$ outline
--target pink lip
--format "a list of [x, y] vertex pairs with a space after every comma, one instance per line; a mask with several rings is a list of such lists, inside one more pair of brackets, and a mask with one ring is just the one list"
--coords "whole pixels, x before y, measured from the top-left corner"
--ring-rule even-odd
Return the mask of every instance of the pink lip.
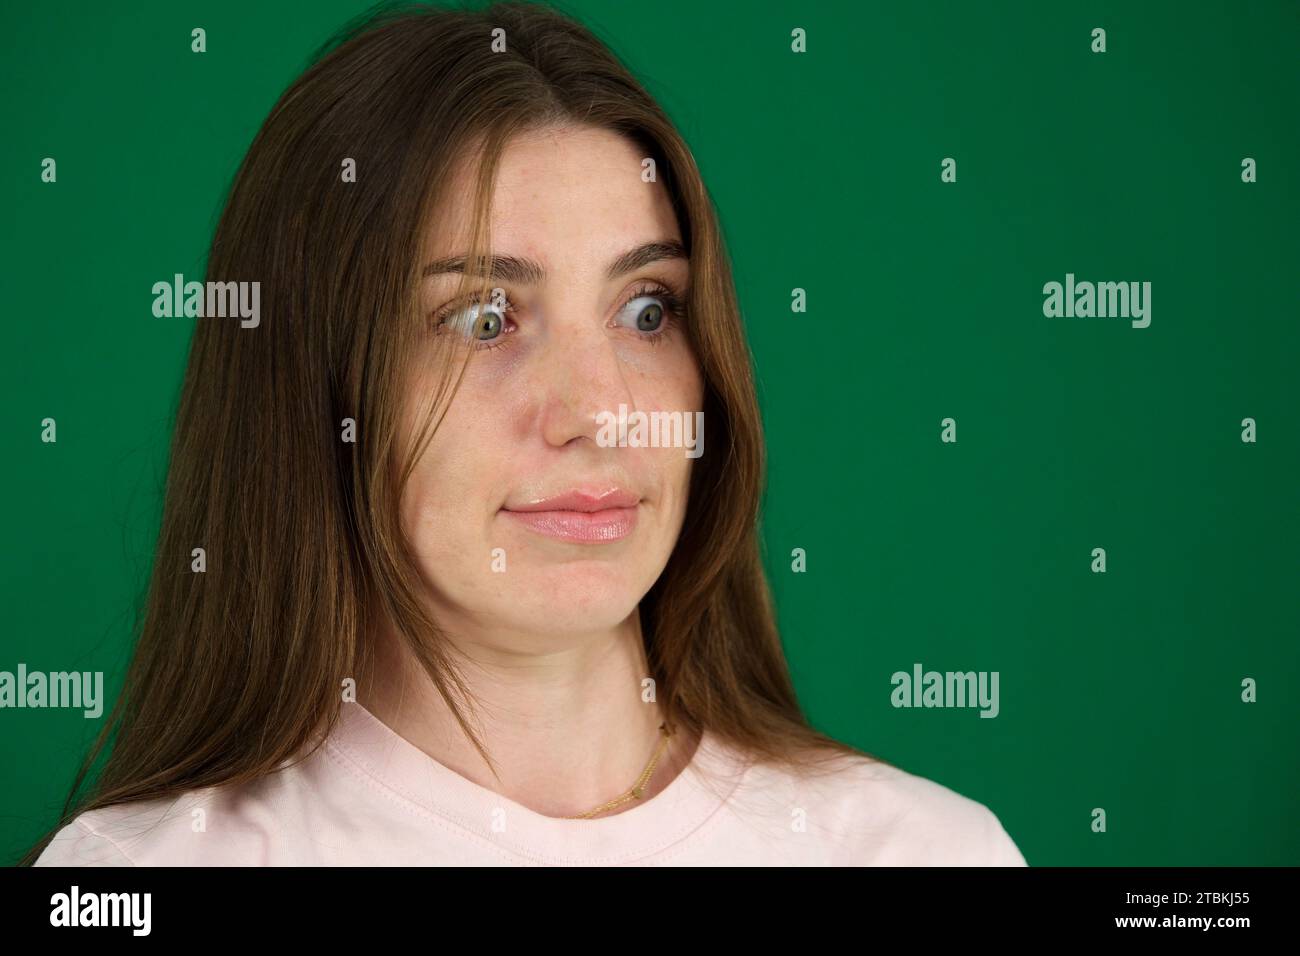
[[631, 533], [637, 522], [639, 495], [617, 488], [602, 492], [579, 490], [503, 508], [503, 512], [536, 532], [556, 539], [575, 542], [602, 543], [620, 540]]

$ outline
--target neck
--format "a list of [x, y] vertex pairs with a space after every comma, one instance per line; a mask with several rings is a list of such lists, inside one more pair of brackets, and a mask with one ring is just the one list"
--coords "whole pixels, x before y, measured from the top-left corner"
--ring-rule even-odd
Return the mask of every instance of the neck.
[[[434, 686], [397, 635], [388, 629], [376, 635], [372, 670], [358, 681], [358, 701], [394, 731], [455, 773], [545, 816], [558, 817], [578, 815], [625, 794], [634, 784], [662, 742], [660, 707], [642, 700], [642, 682], [649, 674], [637, 611], [613, 630], [566, 636], [505, 633], [478, 634], [468, 640], [459, 634], [450, 649], [476, 707], [466, 716], [495, 762], [499, 777], [495, 777]], [[640, 800], [633, 799], [599, 816], [621, 813], [662, 791], [690, 761], [696, 742], [677, 730], [657, 763]]]

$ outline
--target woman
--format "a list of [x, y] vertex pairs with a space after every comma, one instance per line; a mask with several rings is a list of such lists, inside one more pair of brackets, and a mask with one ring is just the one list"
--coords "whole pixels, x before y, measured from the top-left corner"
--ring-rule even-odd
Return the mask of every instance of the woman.
[[[95, 787], [72, 800], [38, 864], [1024, 864], [996, 817], [982, 805], [825, 737], [808, 726], [795, 698], [770, 606], [755, 534], [764, 455], [747, 348], [715, 214], [687, 145], [636, 81], [588, 31], [544, 8], [506, 3], [481, 12], [412, 11], [386, 14], [355, 27], [285, 93], [254, 141], [234, 183], [210, 250], [208, 281], [260, 283], [260, 322], [199, 318], [178, 413], [159, 545], [142, 634], [123, 692], [87, 767], [116, 727], [116, 738]], [[630, 410], [705, 422], [707, 443], [610, 441], [601, 424]]]

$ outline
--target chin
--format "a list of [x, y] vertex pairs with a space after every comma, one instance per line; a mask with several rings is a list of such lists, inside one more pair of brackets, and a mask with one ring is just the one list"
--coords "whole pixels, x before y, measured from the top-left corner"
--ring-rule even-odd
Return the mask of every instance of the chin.
[[588, 558], [562, 563], [512, 569], [510, 586], [505, 593], [513, 599], [513, 617], [524, 611], [523, 628], [571, 632], [613, 628], [624, 622], [634, 611], [653, 581], [647, 580], [644, 569], [632, 569], [620, 563]]
[[511, 630], [524, 634], [536, 634], [548, 639], [547, 644], [558, 648], [570, 645], [575, 636], [594, 631], [607, 631], [621, 625], [636, 608], [636, 603], [599, 605], [584, 613], [558, 602], [544, 601], [532, 605], [514, 606], [495, 617]]

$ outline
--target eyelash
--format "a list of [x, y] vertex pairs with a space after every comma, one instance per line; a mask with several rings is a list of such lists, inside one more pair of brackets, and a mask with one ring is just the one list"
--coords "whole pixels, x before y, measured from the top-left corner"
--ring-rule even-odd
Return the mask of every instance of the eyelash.
[[[661, 328], [655, 332], [642, 335], [653, 345], [658, 345], [678, 323], [686, 318], [685, 305], [681, 295], [662, 283], [647, 280], [641, 283], [620, 305], [616, 311], [620, 312], [637, 298], [647, 296], [661, 300], [666, 310]], [[433, 317], [435, 330], [440, 331], [446, 321], [460, 309], [478, 302], [476, 297], [464, 301], [453, 303], [439, 310]], [[480, 341], [475, 342], [475, 350], [491, 350], [504, 347], [506, 342]], [[517, 311], [510, 299], [505, 297], [505, 307], [501, 310], [504, 318], [508, 318]], [[500, 337], [503, 341], [509, 333], [504, 333]]]

